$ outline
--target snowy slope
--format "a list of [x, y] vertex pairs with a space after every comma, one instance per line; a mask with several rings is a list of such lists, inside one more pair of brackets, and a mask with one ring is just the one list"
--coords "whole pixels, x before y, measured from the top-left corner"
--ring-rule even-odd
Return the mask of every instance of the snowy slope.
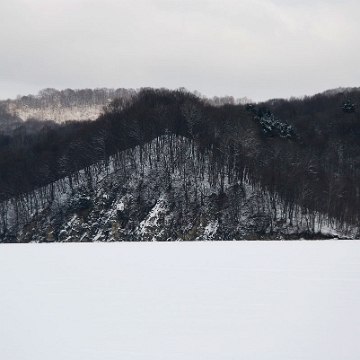
[[47, 120], [51, 120], [60, 123], [65, 122], [71, 120], [83, 121], [84, 120], [93, 120], [97, 119], [102, 111], [104, 105], [93, 104], [89, 105], [60, 106], [60, 104], [44, 106], [42, 107], [19, 106], [15, 103], [16, 104], [9, 104], [7, 109], [10, 114], [17, 116], [24, 121], [32, 118], [43, 121]]
[[56, 241], [148, 241], [261, 239], [294, 239], [303, 237], [322, 238], [327, 237], [356, 238], [358, 230], [337, 222], [317, 213], [313, 213], [295, 206], [290, 208], [275, 196], [271, 196], [258, 185], [245, 177], [244, 182], [233, 181], [226, 164], [218, 168], [214, 168], [210, 153], [200, 153], [193, 142], [185, 138], [166, 135], [142, 146], [122, 152], [111, 158], [22, 197], [0, 204], [0, 234], [3, 242]]

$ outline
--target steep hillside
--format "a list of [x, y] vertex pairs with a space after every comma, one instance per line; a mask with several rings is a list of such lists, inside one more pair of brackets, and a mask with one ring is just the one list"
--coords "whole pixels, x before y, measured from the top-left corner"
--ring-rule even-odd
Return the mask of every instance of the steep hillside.
[[235, 175], [227, 168], [215, 168], [209, 151], [201, 155], [193, 141], [185, 138], [166, 135], [145, 144], [123, 152], [105, 162], [93, 166], [20, 198], [11, 200], [0, 204], [1, 219], [0, 228], [1, 240], [5, 242], [54, 241], [163, 241], [186, 240], [276, 239], [323, 238], [331, 237], [350, 238], [357, 235], [354, 229], [317, 213], [305, 212], [298, 206], [292, 206], [283, 202], [279, 196], [263, 191], [259, 185], [251, 183], [246, 176], [242, 182], [237, 181]]
[[18, 131], [11, 135], [0, 135], [0, 204], [1, 218], [0, 237], [3, 241], [86, 240], [217, 239], [325, 237], [329, 236], [356, 237], [359, 232], [360, 188], [360, 115], [357, 110], [360, 94], [358, 90], [316, 96], [288, 101], [275, 99], [262, 104], [230, 105], [216, 106], [182, 89], [176, 91], [144, 89], [132, 97], [115, 99], [106, 106], [101, 116], [95, 121], [67, 123], [31, 134]]

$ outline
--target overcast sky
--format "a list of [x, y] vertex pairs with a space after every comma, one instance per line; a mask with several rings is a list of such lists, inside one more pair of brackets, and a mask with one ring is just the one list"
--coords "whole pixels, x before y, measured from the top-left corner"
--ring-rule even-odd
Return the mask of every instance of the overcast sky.
[[185, 88], [198, 91], [208, 96], [219, 95], [246, 96], [256, 101], [279, 97], [309, 95], [336, 87], [360, 86], [360, 0], [123, 0], [5, 0], [0, 2], [0, 99], [15, 98], [17, 94], [35, 94], [41, 89], [49, 87], [58, 89], [73, 88], [119, 87], [130, 88], [148, 87]]

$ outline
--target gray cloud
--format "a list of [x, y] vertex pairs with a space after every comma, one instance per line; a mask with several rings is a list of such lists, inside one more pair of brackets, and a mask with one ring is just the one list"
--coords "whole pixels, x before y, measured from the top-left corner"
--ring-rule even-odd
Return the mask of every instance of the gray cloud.
[[246, 96], [259, 100], [276, 97], [286, 97], [313, 93], [337, 86], [359, 86], [360, 72], [359, 67], [360, 51], [357, 47], [360, 35], [360, 3], [351, 0], [313, 1], [274, 0], [198, 0], [122, 0], [71, 0], [14, 0], [0, 3], [0, 86], [0, 97], [5, 98], [36, 91], [45, 87], [65, 88], [104, 87], [130, 87], [135, 88], [146, 86], [175, 88], [183, 86], [191, 90], [197, 90], [207, 95], [221, 95]]

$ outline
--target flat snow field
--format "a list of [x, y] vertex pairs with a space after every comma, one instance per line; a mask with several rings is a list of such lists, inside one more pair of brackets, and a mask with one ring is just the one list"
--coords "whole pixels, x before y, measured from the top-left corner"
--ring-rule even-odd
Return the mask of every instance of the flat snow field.
[[360, 241], [326, 241], [246, 242], [237, 242], [42, 244], [0, 245], [0, 359], [7, 360], [245, 360], [360, 360]]

